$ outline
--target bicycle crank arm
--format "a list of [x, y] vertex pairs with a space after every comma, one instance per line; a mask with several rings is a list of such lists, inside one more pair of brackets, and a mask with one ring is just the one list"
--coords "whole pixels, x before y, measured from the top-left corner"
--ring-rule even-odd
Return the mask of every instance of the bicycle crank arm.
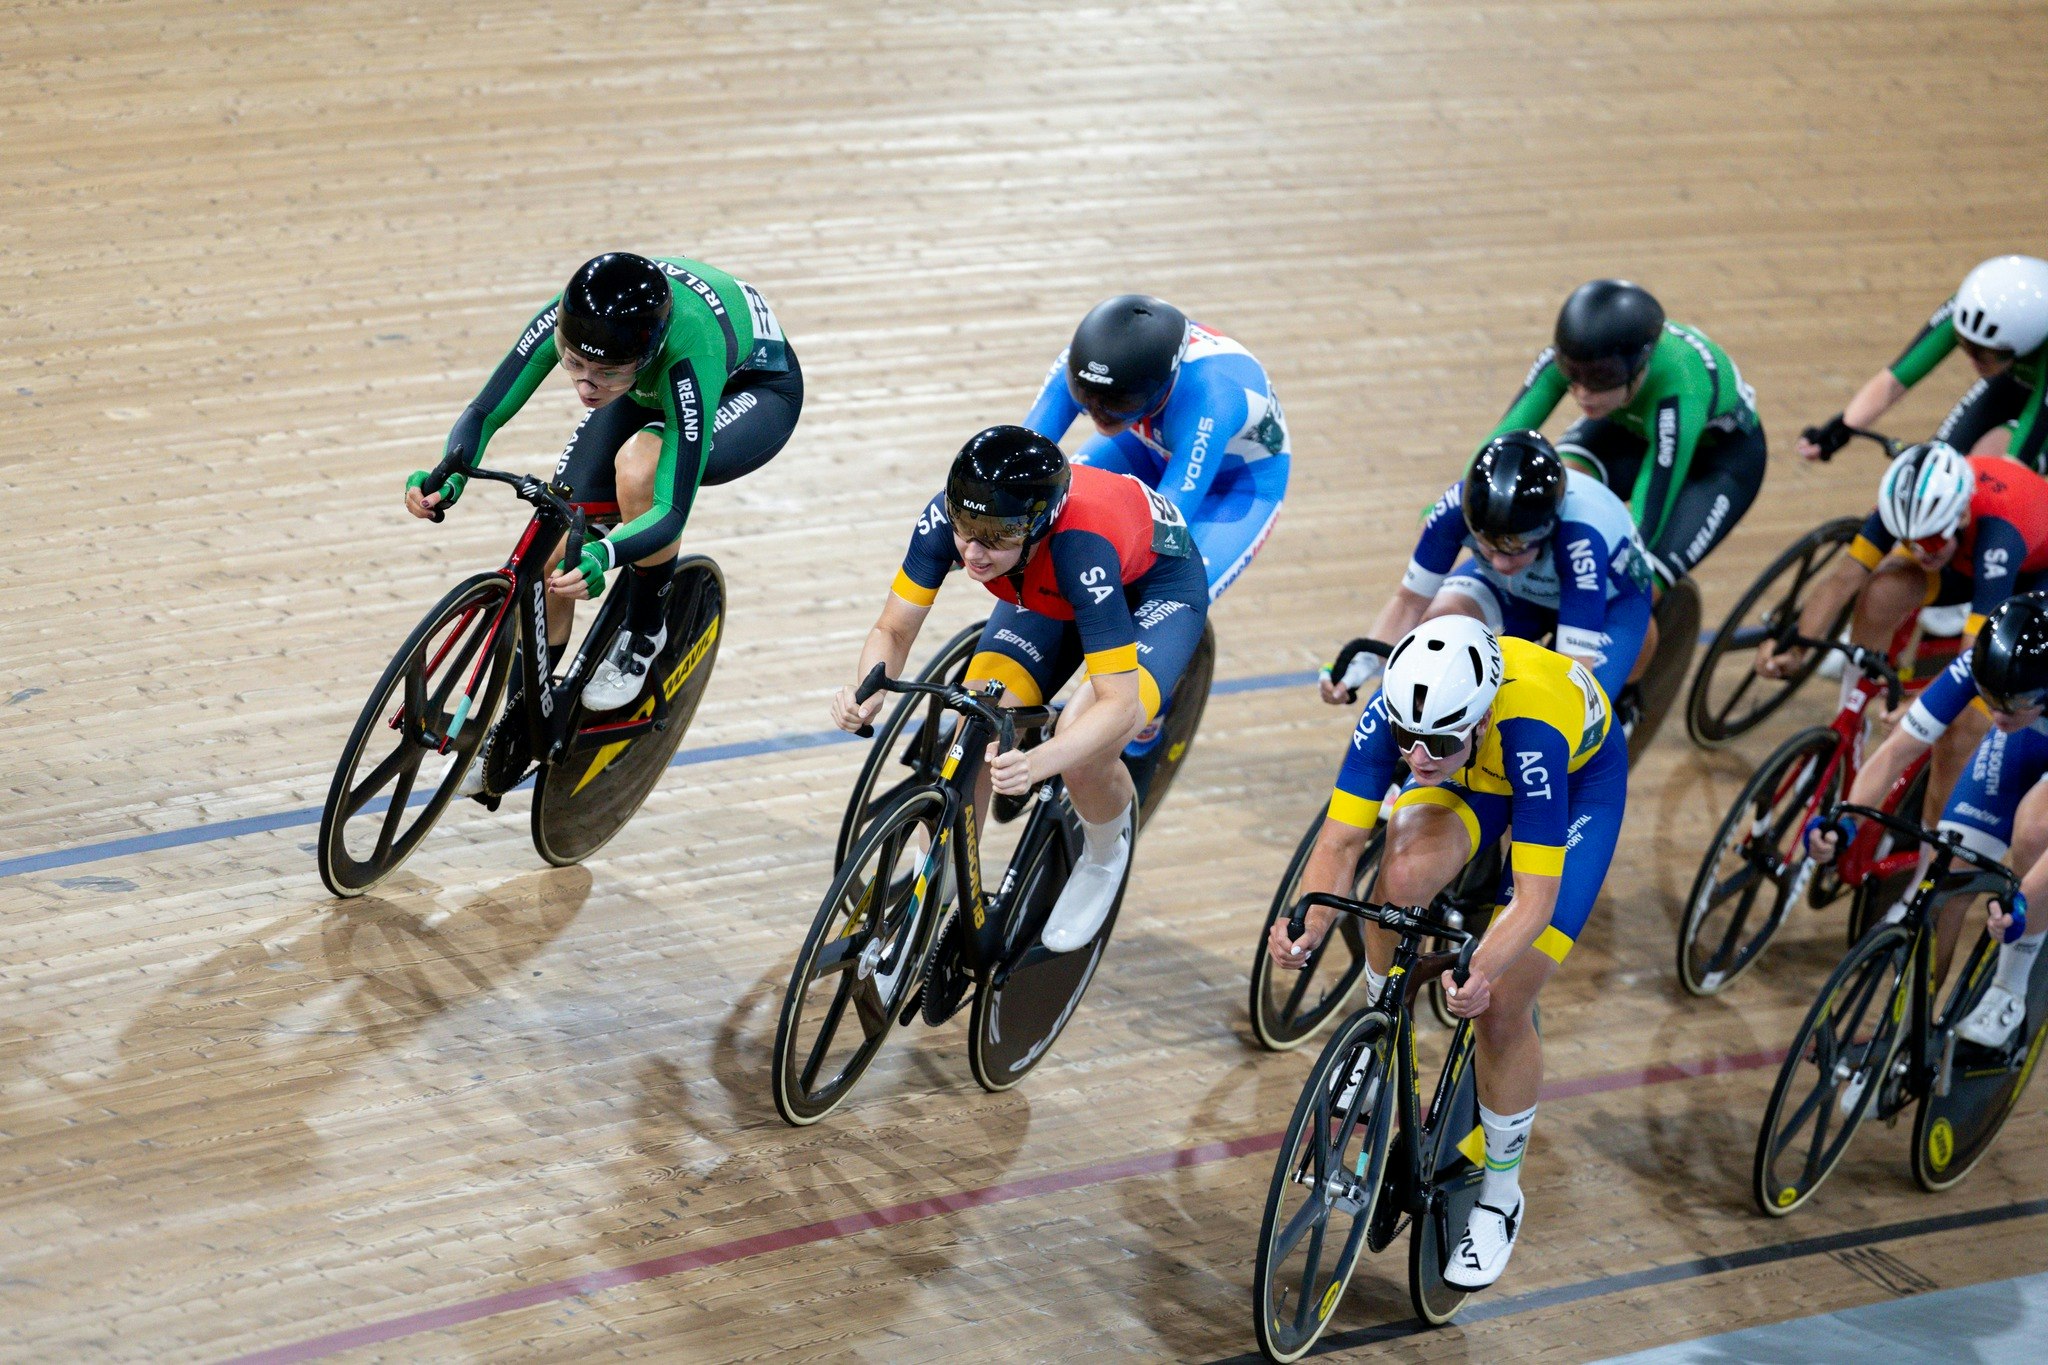
[[1958, 1033], [1951, 1029], [1942, 1038], [1940, 1057], [1936, 1067], [1932, 1090], [1935, 1096], [1945, 1098], [1950, 1092]]

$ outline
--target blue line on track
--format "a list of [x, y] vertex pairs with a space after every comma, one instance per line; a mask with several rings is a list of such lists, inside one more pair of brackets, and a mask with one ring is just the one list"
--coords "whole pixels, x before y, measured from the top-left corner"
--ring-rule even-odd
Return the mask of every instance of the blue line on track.
[[[286, 829], [318, 826], [322, 809], [311, 807], [210, 823], [0, 860], [0, 879], [153, 852]], [[795, 733], [687, 750], [673, 757], [670, 767], [684, 767], [855, 741], [855, 736], [836, 730]], [[1275, 689], [1311, 683], [1318, 677], [1314, 672], [1263, 675], [1215, 682], [1211, 695], [1225, 695]], [[415, 793], [409, 805], [423, 805], [432, 793]], [[373, 814], [386, 807], [373, 801], [363, 809]]]

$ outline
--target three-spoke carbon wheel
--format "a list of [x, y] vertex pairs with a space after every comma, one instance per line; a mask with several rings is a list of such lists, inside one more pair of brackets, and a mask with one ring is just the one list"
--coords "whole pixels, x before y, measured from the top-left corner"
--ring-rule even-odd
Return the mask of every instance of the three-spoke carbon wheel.
[[[1858, 517], [1842, 517], [1815, 528], [1768, 565], [1732, 609], [1712, 639], [1696, 673], [1688, 699], [1686, 716], [1689, 735], [1700, 747], [1720, 747], [1755, 728], [1784, 704], [1814, 673], [1821, 661], [1817, 653], [1805, 666], [1782, 680], [1765, 679], [1753, 671], [1753, 653], [1760, 642], [1796, 619], [1806, 592], [1853, 540], [1862, 522]], [[1848, 607], [1840, 618], [1821, 635], [1832, 639], [1847, 619]]]
[[836, 874], [799, 953], [781, 1011], [772, 1066], [774, 1099], [781, 1116], [792, 1125], [808, 1125], [830, 1113], [845, 1097], [874, 1058], [921, 978], [942, 889], [921, 885], [921, 876], [945, 814], [945, 797], [936, 789], [906, 794], [869, 826]]
[[502, 631], [487, 658], [484, 649], [513, 585], [503, 574], [487, 573], [470, 578], [447, 594], [412, 632], [384, 672], [356, 722], [338, 763], [323, 809], [318, 848], [320, 876], [331, 893], [344, 898], [359, 895], [402, 864], [444, 811], [481, 743], [502, 699], [512, 655], [511, 634]]
[[1363, 1010], [1348, 1018], [1326, 1045], [1296, 1105], [1274, 1167], [1260, 1228], [1253, 1291], [1258, 1342], [1269, 1359], [1296, 1361], [1312, 1347], [1330, 1319], [1360, 1255], [1382, 1185], [1389, 1143], [1396, 1123], [1392, 1020], [1379, 1011]]
[[[667, 642], [651, 667], [648, 694], [631, 707], [609, 715], [584, 712], [579, 701], [571, 727], [572, 749], [557, 762], [543, 765], [536, 781], [530, 831], [537, 851], [553, 866], [571, 866], [591, 857], [627, 825], [664, 774], [689, 727], [714, 670], [724, 623], [724, 582], [716, 563], [704, 556], [684, 556], [673, 570]], [[668, 713], [661, 727], [615, 742], [601, 742], [604, 724], [631, 724], [652, 719], [657, 709], [655, 689], [659, 689]]]
[[[1049, 824], [1021, 855], [1000, 961], [1014, 964], [1004, 971], [991, 967], [978, 974], [969, 1024], [969, 1061], [976, 1082], [990, 1092], [1008, 1091], [1045, 1057], [1070, 1020], [1099, 966], [1116, 922], [1130, 874], [1128, 865], [1111, 910], [1091, 942], [1066, 953], [1054, 953], [1038, 942], [1046, 920], [1072, 872], [1073, 858], [1065, 829]], [[1061, 820], [1073, 819], [1062, 810]]]
[[[1254, 1035], [1261, 1046], [1275, 1051], [1295, 1048], [1318, 1032], [1342, 1006], [1362, 977], [1367, 962], [1364, 930], [1355, 916], [1342, 915], [1299, 973], [1274, 965], [1267, 947], [1273, 923], [1288, 916], [1302, 893], [1301, 882], [1325, 818], [1319, 811], [1300, 840], [1270, 903], [1255, 949], [1251, 973], [1249, 1009]], [[1339, 893], [1362, 898], [1369, 890], [1383, 849], [1385, 824], [1373, 831], [1354, 869], [1351, 885]]]
[[1752, 774], [1721, 823], [1692, 883], [1678, 937], [1677, 970], [1683, 989], [1696, 997], [1716, 994], [1754, 963], [1787, 916], [1790, 905], [1804, 900], [1817, 866], [1802, 849], [1803, 821], [1823, 783], [1831, 789], [1819, 804], [1826, 805], [1839, 784], [1840, 766], [1832, 762], [1841, 741], [1832, 729], [1814, 726], [1788, 739]]
[[1808, 1200], [1834, 1168], [1887, 1081], [1909, 1008], [1908, 973], [1913, 937], [1902, 925], [1887, 925], [1865, 938], [1837, 965], [1795, 1037], [1776, 1082], [1760, 1128], [1753, 1169], [1753, 1194], [1758, 1208], [1769, 1216], [1785, 1216]]

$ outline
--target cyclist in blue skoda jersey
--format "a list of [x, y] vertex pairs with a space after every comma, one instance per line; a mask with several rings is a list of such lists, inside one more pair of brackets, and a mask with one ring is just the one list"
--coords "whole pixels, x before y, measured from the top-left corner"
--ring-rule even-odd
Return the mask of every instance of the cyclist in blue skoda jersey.
[[[1478, 618], [1496, 633], [1534, 641], [1554, 632], [1553, 648], [1592, 671], [1609, 697], [1619, 695], [1644, 652], [1652, 618], [1652, 568], [1626, 504], [1595, 476], [1568, 468], [1541, 433], [1520, 430], [1494, 437], [1474, 457], [1464, 478], [1446, 491], [1429, 513], [1401, 585], [1380, 613], [1371, 634], [1380, 639], [1397, 640], [1424, 620], [1457, 613]], [[1380, 675], [1379, 658], [1360, 653], [1343, 679], [1322, 678], [1322, 696], [1333, 704], [1344, 704], [1347, 691], [1364, 688]]]
[[1081, 321], [1070, 345], [1054, 363], [1023, 425], [1059, 442], [1079, 415], [1088, 414], [1097, 434], [1082, 444], [1076, 462], [1138, 478], [1164, 495], [1180, 511], [1207, 566], [1210, 599], [1216, 601], [1251, 561], [1271, 531], [1286, 491], [1291, 461], [1284, 418], [1263, 366], [1243, 347], [1150, 295], [1124, 295], [1102, 302]]

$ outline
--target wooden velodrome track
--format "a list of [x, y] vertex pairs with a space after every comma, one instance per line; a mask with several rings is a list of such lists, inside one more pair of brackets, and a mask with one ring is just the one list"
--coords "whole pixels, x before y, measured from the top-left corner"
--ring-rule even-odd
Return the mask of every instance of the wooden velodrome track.
[[[1860, 1], [1137, 5], [238, 6], [145, 0], [13, 6], [0, 20], [5, 681], [0, 696], [0, 1352], [13, 1359], [762, 1358], [1227, 1357], [1250, 1350], [1250, 1263], [1272, 1148], [1308, 1062], [1248, 1045], [1245, 976], [1269, 889], [1332, 772], [1349, 720], [1289, 680], [1362, 625], [1403, 564], [1416, 518], [1510, 396], [1571, 285], [1627, 273], [1728, 347], [1755, 388], [1777, 451], [1763, 500], [1703, 576], [1712, 620], [1775, 549], [1824, 515], [1867, 507], [1877, 473], [1869, 454], [1801, 468], [1788, 445], [1891, 355], [1981, 256], [2043, 247], [2040, 178], [2048, 142], [2047, 15], [2036, 4]], [[1188, 769], [1149, 835], [1106, 968], [1053, 1058], [1017, 1092], [988, 1097], [969, 1079], [960, 1026], [902, 1036], [847, 1109], [813, 1130], [785, 1128], [767, 1099], [768, 1044], [793, 951], [822, 891], [856, 748], [812, 743], [946, 456], [979, 425], [1017, 418], [1082, 311], [1122, 289], [1156, 291], [1247, 343], [1272, 369], [1295, 435], [1295, 481], [1274, 541], [1216, 613], [1223, 681]], [[583, 257], [610, 246], [689, 251], [761, 286], [804, 357], [810, 396], [796, 441], [764, 472], [701, 498], [686, 543], [719, 558], [731, 584], [730, 634], [686, 755], [635, 823], [587, 868], [545, 870], [527, 842], [525, 796], [494, 816], [464, 804], [377, 895], [340, 905], [316, 881], [308, 820], [367, 687], [417, 616], [455, 577], [501, 557], [521, 520], [511, 499], [483, 485], [439, 528], [403, 517], [398, 493], [536, 307]], [[1724, 1001], [1685, 1001], [1669, 967], [1676, 911], [1714, 817], [1781, 729], [1709, 757], [1672, 726], [1640, 771], [1604, 906], [1545, 1001], [1551, 1079], [1529, 1166], [1530, 1226], [1507, 1279], [1456, 1329], [1408, 1336], [1399, 1254], [1363, 1266], [1334, 1329], [1359, 1357], [1578, 1359], [2048, 1266], [2042, 1087], [1969, 1182], [1938, 1199], [1911, 1187], [1902, 1131], [1869, 1130], [1815, 1204], [1784, 1224], [1751, 1213], [1745, 1181], [1772, 1063], [1841, 942], [1838, 919], [1813, 915]], [[552, 382], [491, 450], [494, 464], [546, 468], [575, 417]], [[1887, 423], [1920, 435], [1967, 382], [1957, 361]], [[955, 582], [926, 645], [985, 606]]]

